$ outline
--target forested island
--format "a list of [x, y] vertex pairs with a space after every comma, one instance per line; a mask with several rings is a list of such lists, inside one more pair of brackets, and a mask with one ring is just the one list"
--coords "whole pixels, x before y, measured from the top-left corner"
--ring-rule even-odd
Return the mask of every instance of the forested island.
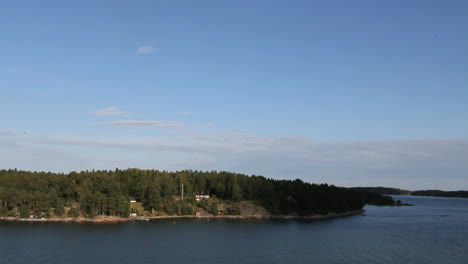
[[360, 191], [364, 191], [375, 192], [384, 195], [411, 195], [412, 193], [411, 191], [407, 190], [400, 189], [396, 188], [382, 187], [351, 187], [351, 189]]
[[410, 195], [419, 196], [429, 196], [442, 197], [461, 198], [468, 198], [468, 191], [452, 191], [432, 190], [418, 190], [420, 191], [415, 191]]
[[431, 190], [425, 190], [411, 191], [402, 189], [385, 187], [351, 187], [351, 189], [359, 191], [364, 191], [375, 192], [384, 195], [401, 195], [424, 196], [444, 197], [461, 198], [468, 198], [468, 191], [462, 191], [464, 190], [457, 191], [453, 191]]
[[278, 180], [229, 172], [183, 170], [174, 172], [136, 169], [87, 171], [63, 173], [21, 171], [12, 169], [8, 170], [0, 170], [0, 217], [11, 219], [48, 218], [52, 219], [71, 218], [83, 218], [87, 219], [103, 217], [126, 218], [132, 217], [207, 216], [261, 215], [266, 216], [304, 217], [318, 215], [337, 215], [361, 211], [365, 204], [386, 205], [395, 205], [395, 201], [390, 197], [373, 192], [356, 190], [325, 184], [311, 184], [298, 179], [294, 180]]

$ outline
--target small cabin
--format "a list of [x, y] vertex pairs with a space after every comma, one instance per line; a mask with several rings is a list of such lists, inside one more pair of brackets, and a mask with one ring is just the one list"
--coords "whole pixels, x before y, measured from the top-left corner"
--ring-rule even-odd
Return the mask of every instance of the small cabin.
[[132, 213], [131, 212], [130, 217], [137, 217], [137, 213]]
[[136, 200], [134, 198], [130, 198], [130, 203], [136, 203]]
[[195, 196], [195, 197], [197, 201], [204, 199], [209, 199], [210, 197], [209, 193], [201, 192], [197, 192]]

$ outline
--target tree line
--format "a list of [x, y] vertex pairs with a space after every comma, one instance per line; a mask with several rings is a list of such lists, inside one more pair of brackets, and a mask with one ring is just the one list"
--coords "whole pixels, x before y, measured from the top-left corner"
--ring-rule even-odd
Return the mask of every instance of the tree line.
[[405, 190], [397, 188], [379, 187], [352, 187], [350, 188], [356, 190], [360, 191], [364, 191], [375, 192], [384, 195], [411, 195], [412, 192], [408, 190]]
[[[294, 180], [278, 180], [223, 171], [202, 171], [186, 170], [173, 172], [153, 170], [129, 169], [99, 170], [64, 173], [22, 171], [14, 169], [0, 171], [0, 216], [15, 216], [26, 217], [30, 215], [81, 216], [91, 217], [104, 215], [109, 216], [128, 217], [130, 212], [130, 198], [140, 202], [146, 211], [153, 213], [162, 212], [172, 215], [194, 214], [197, 208], [206, 208], [215, 214], [214, 203], [199, 202], [195, 201], [195, 193], [200, 192], [208, 193], [215, 199], [233, 204], [240, 201], [247, 200], [264, 207], [273, 215], [292, 214], [304, 215], [317, 214], [326, 214], [330, 212], [342, 212], [362, 209], [365, 204], [393, 203], [393, 200], [376, 193], [358, 191], [326, 184], [311, 184], [298, 179]], [[235, 205], [232, 209], [233, 214], [239, 214]], [[180, 199], [184, 185], [184, 200]]]
[[457, 191], [451, 191], [433, 190], [418, 190], [420, 191], [415, 191], [410, 195], [419, 196], [428, 196], [443, 197], [462, 198], [468, 198], [468, 191], [461, 191], [463, 190]]

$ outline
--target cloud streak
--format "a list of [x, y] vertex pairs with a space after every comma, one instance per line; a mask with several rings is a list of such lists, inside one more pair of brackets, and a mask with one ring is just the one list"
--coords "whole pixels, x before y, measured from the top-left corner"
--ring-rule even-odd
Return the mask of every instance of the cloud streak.
[[[146, 137], [142, 143], [135, 139], [122, 139], [92, 140], [85, 138], [56, 138], [46, 137], [37, 139], [36, 143], [47, 144], [68, 145], [92, 147], [129, 149], [135, 151], [174, 152], [189, 153], [224, 154], [220, 159], [232, 162], [245, 159], [254, 161], [267, 159], [270, 167], [290, 167], [285, 164], [291, 160], [301, 161], [308, 166], [315, 165], [322, 167], [336, 168], [397, 169], [416, 169], [420, 166], [429, 167], [436, 165], [442, 168], [463, 168], [468, 171], [466, 160], [468, 156], [468, 140], [411, 140], [368, 142], [315, 142], [308, 139], [297, 137], [263, 137], [246, 134], [228, 134], [224, 135], [210, 135], [187, 137], [174, 141]], [[163, 140], [164, 144], [159, 143]]]
[[35, 143], [72, 146], [98, 148], [107, 148], [128, 150], [135, 151], [153, 152], [157, 153], [162, 152], [196, 153], [205, 153], [216, 154], [229, 152], [233, 150], [222, 146], [196, 145], [166, 144], [162, 144], [150, 139], [150, 142], [143, 143], [121, 139], [107, 140], [94, 140], [78, 138], [65, 138], [43, 137], [39, 137], [35, 139]]
[[110, 107], [108, 107], [100, 109], [90, 112], [91, 114], [99, 116], [120, 115], [128, 114], [126, 113], [128, 112], [119, 111], [117, 107], [113, 106]]
[[109, 126], [113, 126], [125, 128], [167, 128], [180, 127], [184, 126], [184, 123], [180, 122], [172, 121], [167, 122], [155, 120], [120, 120], [116, 121], [111, 121], [99, 123], [102, 125]]
[[192, 112], [190, 111], [182, 111], [177, 113], [182, 116], [187, 116], [192, 114]]
[[158, 50], [155, 47], [147, 45], [143, 46], [142, 46], [138, 48], [136, 54], [139, 55], [147, 55], [155, 52]]
[[0, 136], [10, 136], [15, 135], [17, 134], [16, 130], [12, 129], [0, 129]]

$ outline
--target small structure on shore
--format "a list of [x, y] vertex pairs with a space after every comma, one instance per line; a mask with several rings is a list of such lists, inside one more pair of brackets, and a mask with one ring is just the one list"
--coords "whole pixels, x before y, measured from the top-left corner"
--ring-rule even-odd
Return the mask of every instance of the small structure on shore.
[[197, 202], [198, 201], [204, 199], [209, 199], [210, 197], [209, 193], [202, 191], [204, 192], [197, 192], [195, 196]]
[[130, 203], [136, 203], [136, 200], [134, 198], [130, 198]]

